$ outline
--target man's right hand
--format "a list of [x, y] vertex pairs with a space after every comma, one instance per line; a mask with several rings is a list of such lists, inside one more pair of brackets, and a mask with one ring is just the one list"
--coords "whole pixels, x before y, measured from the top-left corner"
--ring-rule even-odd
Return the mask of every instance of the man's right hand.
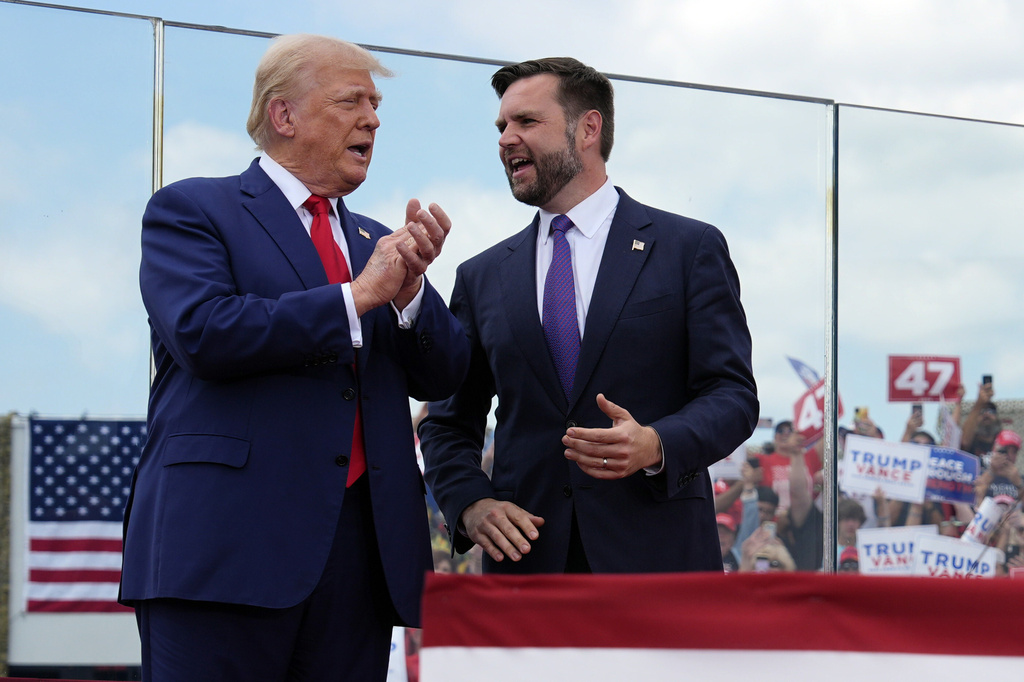
[[544, 524], [544, 519], [530, 513], [510, 502], [499, 501], [493, 498], [483, 498], [466, 507], [461, 516], [461, 523], [467, 535], [497, 562], [502, 561], [506, 555], [513, 561], [519, 561], [531, 548], [529, 540], [536, 540], [539, 536], [538, 528]]

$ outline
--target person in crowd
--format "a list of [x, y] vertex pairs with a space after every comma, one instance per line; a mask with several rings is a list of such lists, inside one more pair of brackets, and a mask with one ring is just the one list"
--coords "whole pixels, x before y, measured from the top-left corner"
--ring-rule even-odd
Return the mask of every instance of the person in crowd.
[[976, 456], [983, 457], [992, 451], [995, 438], [1003, 427], [998, 414], [998, 410], [994, 400], [994, 389], [991, 382], [986, 382], [979, 385], [977, 399], [966, 417], [962, 426], [961, 445], [960, 449]]
[[839, 555], [839, 559], [838, 563], [837, 572], [843, 574], [855, 574], [859, 573], [859, 553], [856, 545], [845, 547]]
[[1022, 441], [1021, 437], [1012, 430], [1004, 429], [998, 433], [994, 439], [989, 466], [985, 470], [978, 478], [975, 485], [976, 496], [975, 504], [979, 506], [985, 497], [995, 497], [999, 495], [1005, 495], [1015, 499], [1019, 496], [1021, 490], [1024, 486], [1024, 482], [1016, 463]]
[[769, 572], [789, 572], [798, 570], [796, 563], [784, 543], [767, 527], [763, 526], [756, 529], [753, 534], [744, 541], [741, 548], [741, 561], [739, 571], [764, 573]]
[[732, 481], [720, 480], [715, 482], [715, 507], [716, 513], [730, 513], [738, 523], [742, 523], [743, 513], [743, 505], [742, 498], [743, 494], [755, 493], [757, 487], [762, 481], [763, 471], [760, 465], [760, 461], [755, 455], [741, 463], [741, 478]]
[[791, 501], [790, 507], [783, 513], [778, 526], [779, 535], [795, 563], [796, 569], [810, 571], [819, 570], [823, 563], [823, 515], [820, 509], [814, 504], [812, 476], [807, 467], [804, 455], [803, 438], [799, 432], [793, 431], [775, 445], [778, 452], [789, 457], [791, 462], [789, 473], [789, 489]]
[[1006, 515], [999, 528], [994, 545], [1004, 552], [1004, 562], [1002, 566], [1001, 575], [1012, 575], [1015, 569], [1019, 572], [1024, 573], [1024, 512], [1022, 512], [1020, 504], [1016, 504]]
[[[953, 537], [959, 537], [958, 529], [962, 530], [955, 521], [957, 517], [954, 505], [926, 499], [923, 503], [913, 503], [897, 500], [889, 500], [887, 504], [888, 514], [888, 525], [894, 527], [924, 525], [937, 525], [941, 534]], [[904, 430], [903, 441], [931, 447], [937, 444], [934, 437], [927, 431], [923, 430], [923, 416], [921, 411], [913, 409]]]
[[[480, 543], [485, 551], [485, 573], [722, 571], [709, 467], [747, 440], [757, 423], [758, 404], [751, 366], [751, 344], [735, 271], [722, 233], [713, 226], [640, 204], [610, 182], [605, 168], [613, 143], [613, 88], [606, 76], [572, 58], [548, 58], [502, 67], [491, 80], [501, 102], [497, 119], [500, 155], [514, 198], [540, 209], [529, 227], [459, 266], [450, 305], [472, 340], [469, 377], [450, 400], [433, 403], [421, 426], [427, 481], [439, 501], [458, 552]], [[498, 401], [491, 480], [479, 469], [484, 430], [493, 399]]]
[[862, 526], [866, 519], [864, 510], [860, 503], [853, 499], [844, 498], [837, 501], [837, 557], [848, 547], [856, 547], [857, 532]]
[[418, 625], [423, 578], [431, 563], [423, 485], [415, 454], [408, 399], [436, 400], [451, 394], [466, 375], [470, 351], [464, 330], [423, 275], [444, 245], [451, 223], [439, 206], [408, 202], [404, 225], [395, 231], [347, 209], [343, 199], [365, 181], [374, 146], [380, 95], [372, 78], [389, 74], [372, 54], [353, 44], [323, 36], [295, 35], [275, 38], [258, 66], [248, 130], [262, 154], [238, 177], [184, 179], [153, 194], [142, 224], [141, 293], [150, 321], [154, 366], [146, 445], [127, 502], [120, 599], [135, 608], [141, 638], [143, 680], [386, 679], [393, 625]]
[[735, 572], [739, 570], [740, 557], [735, 544], [737, 535], [737, 525], [735, 520], [731, 515], [724, 513], [719, 513], [716, 517], [723, 564], [726, 573]]
[[[763, 479], [761, 484], [772, 487], [779, 496], [779, 508], [784, 511], [790, 505], [789, 474], [791, 458], [781, 452], [781, 444], [790, 437], [794, 430], [794, 424], [787, 420], [776, 423], [772, 445], [772, 453], [760, 456], [761, 467], [763, 471]], [[805, 465], [813, 477], [818, 476], [822, 469], [821, 447], [824, 439], [820, 439], [810, 448], [806, 449], [804, 455]]]

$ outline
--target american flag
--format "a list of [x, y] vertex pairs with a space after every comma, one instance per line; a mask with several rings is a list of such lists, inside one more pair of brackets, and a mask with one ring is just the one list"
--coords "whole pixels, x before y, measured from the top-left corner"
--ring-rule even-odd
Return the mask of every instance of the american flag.
[[111, 612], [128, 610], [116, 602], [121, 565], [123, 509], [128, 497], [133, 470], [139, 460], [146, 437], [145, 420], [31, 419], [30, 426], [28, 553], [27, 557], [26, 610], [30, 612]]

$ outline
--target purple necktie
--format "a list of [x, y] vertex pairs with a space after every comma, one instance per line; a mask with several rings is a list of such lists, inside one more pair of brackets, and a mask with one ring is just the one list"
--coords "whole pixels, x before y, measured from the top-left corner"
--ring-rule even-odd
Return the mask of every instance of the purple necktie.
[[567, 398], [572, 391], [575, 371], [580, 347], [580, 338], [576, 307], [576, 299], [570, 246], [564, 233], [574, 225], [566, 215], [557, 215], [551, 223], [553, 246], [551, 263], [546, 276], [543, 301], [543, 328], [545, 337], [562, 386]]

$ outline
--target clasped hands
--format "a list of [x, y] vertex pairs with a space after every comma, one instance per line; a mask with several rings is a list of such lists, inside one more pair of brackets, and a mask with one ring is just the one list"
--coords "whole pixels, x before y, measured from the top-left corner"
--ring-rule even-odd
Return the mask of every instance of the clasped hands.
[[440, 253], [451, 226], [451, 221], [441, 207], [432, 202], [427, 209], [422, 208], [418, 199], [410, 199], [406, 209], [406, 222], [403, 227], [379, 239], [365, 267], [352, 283], [352, 294], [358, 316], [391, 300], [399, 310], [403, 310], [414, 298], [422, 285], [422, 276], [427, 268]]
[[[639, 425], [627, 410], [606, 399], [602, 393], [597, 395], [597, 406], [613, 421], [610, 428], [592, 428], [570, 427], [562, 439], [565, 457], [575, 462], [583, 472], [595, 478], [606, 480], [625, 478], [643, 468], [658, 466], [662, 460], [661, 443], [657, 432], [652, 427]], [[495, 561], [500, 562], [506, 557], [517, 562], [531, 550], [530, 541], [537, 539], [545, 520], [510, 502], [485, 498], [468, 505], [461, 515], [460, 528]]]

